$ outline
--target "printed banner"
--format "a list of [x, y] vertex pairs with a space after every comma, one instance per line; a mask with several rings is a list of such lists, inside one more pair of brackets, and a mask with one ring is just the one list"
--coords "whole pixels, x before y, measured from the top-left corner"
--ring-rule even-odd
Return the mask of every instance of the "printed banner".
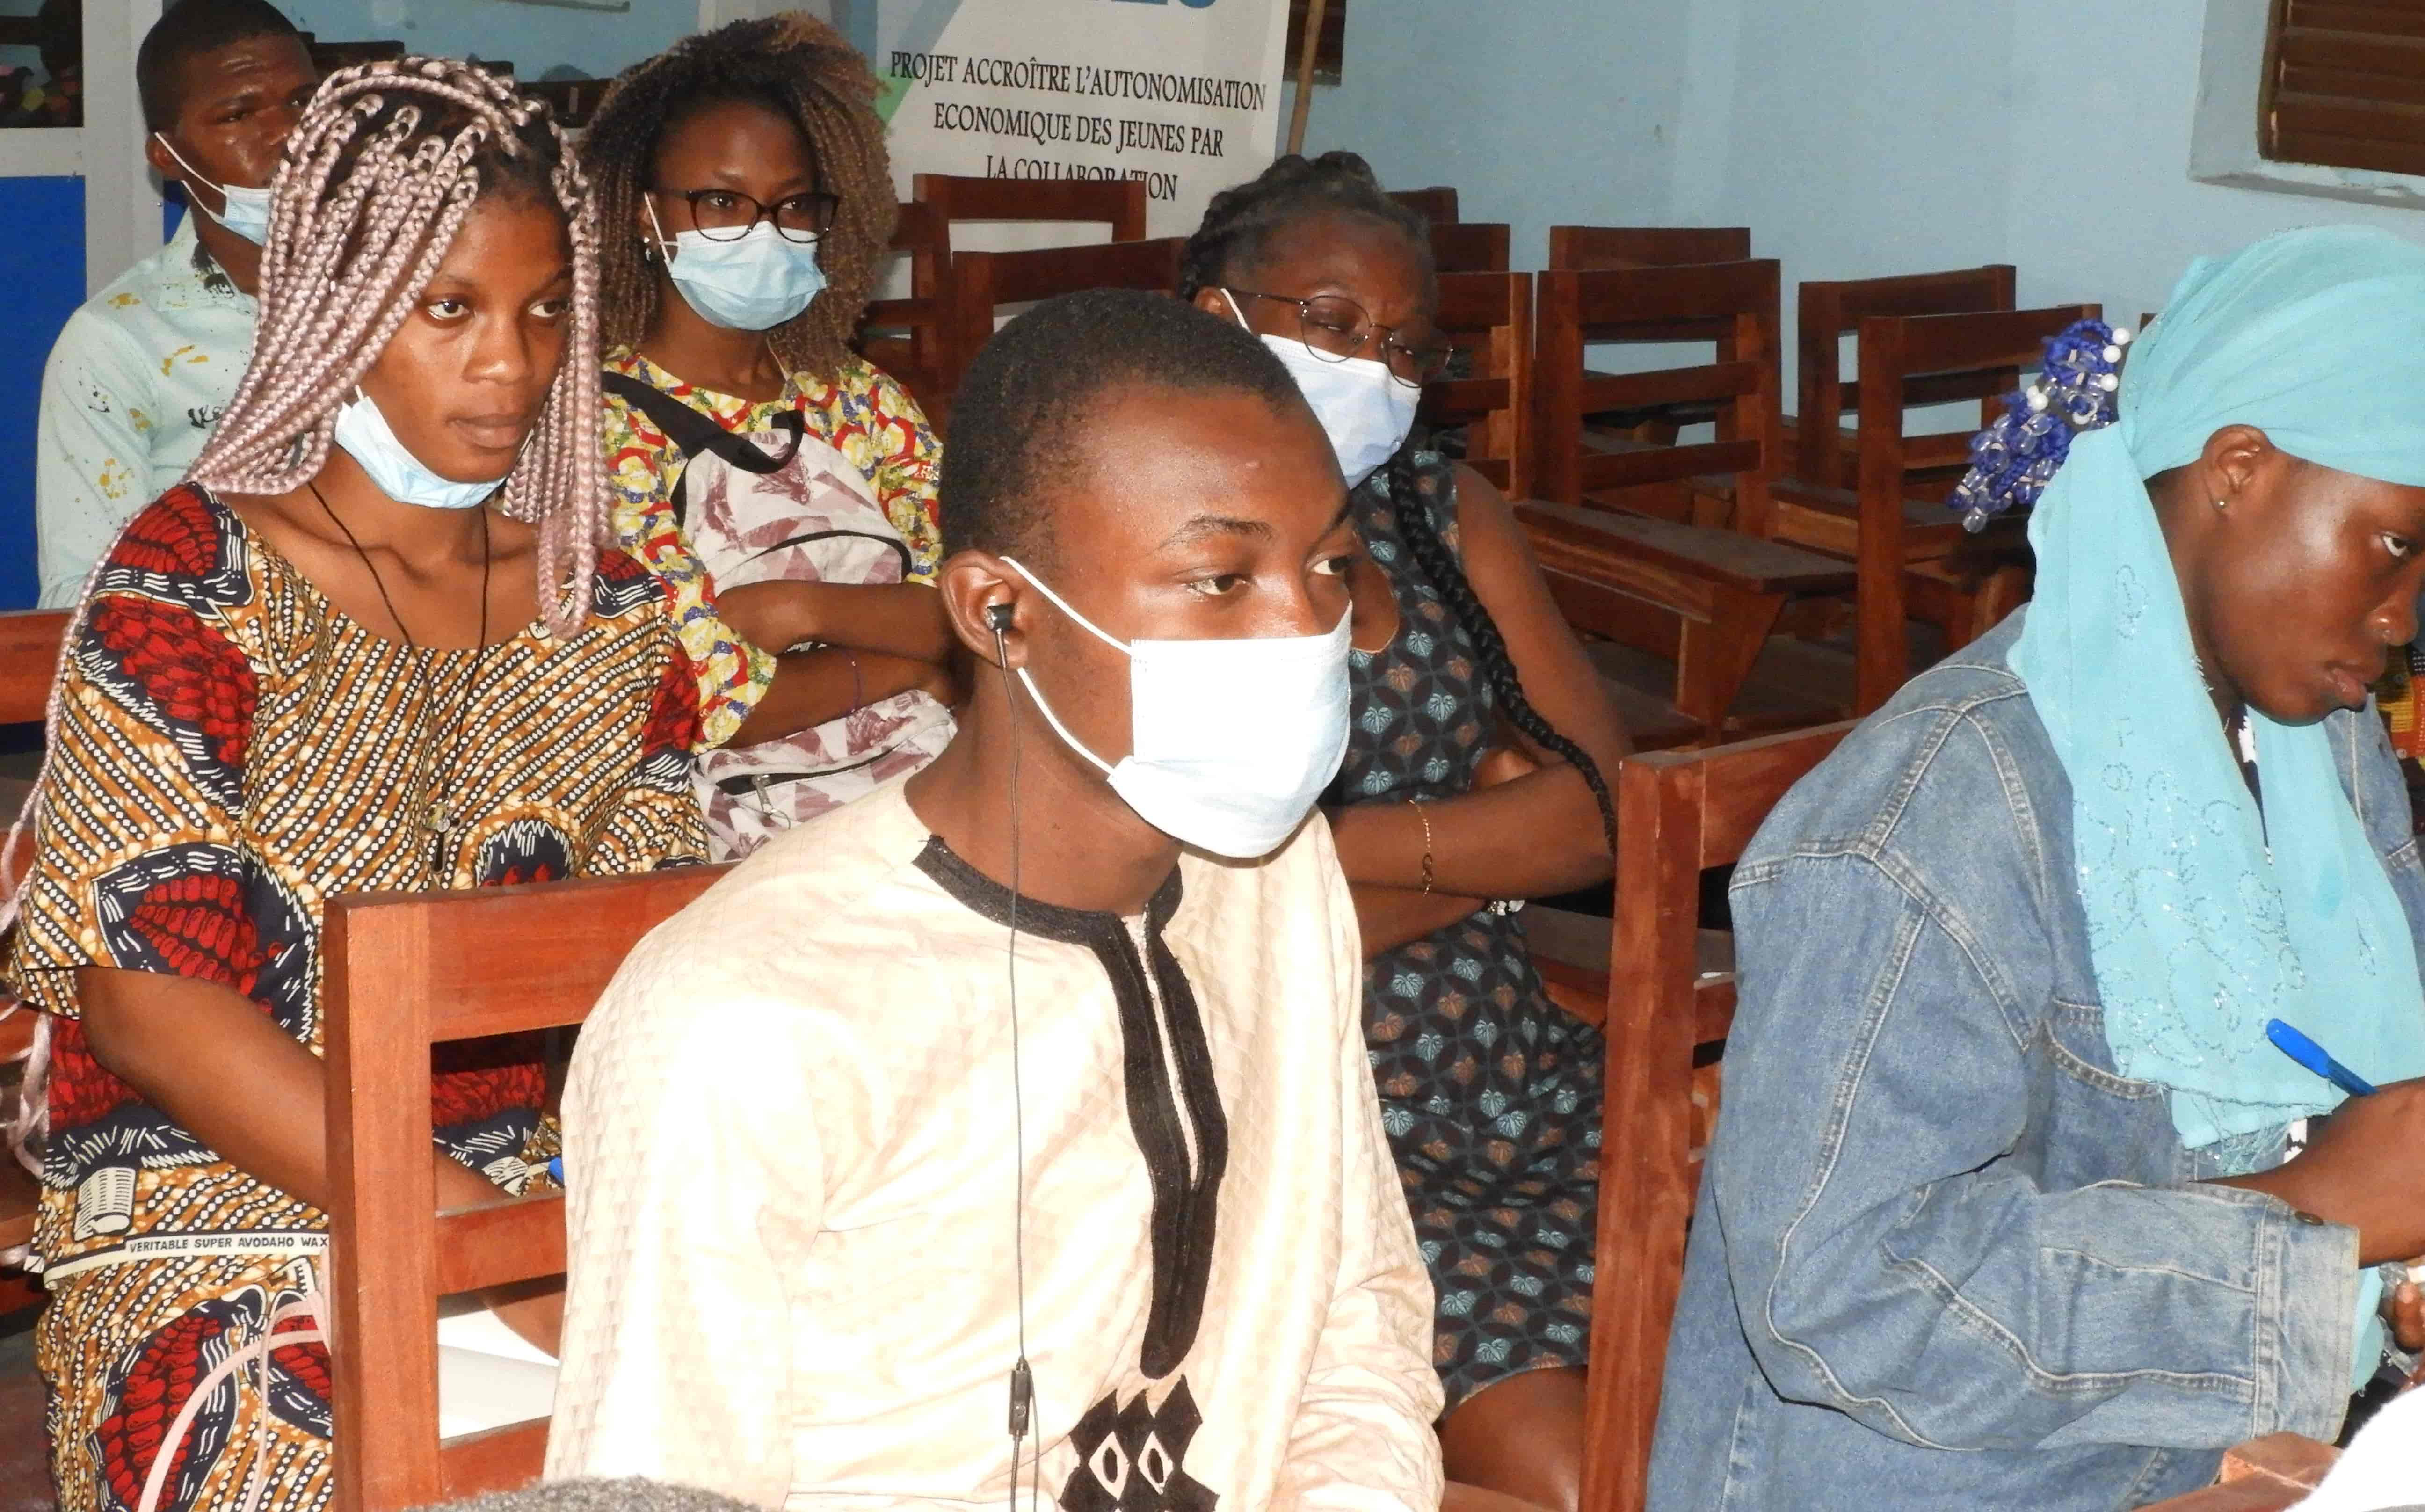
[[907, 199], [915, 172], [937, 172], [1014, 179], [1109, 178], [1143, 180], [1148, 188], [1148, 235], [1183, 235], [1193, 232], [1212, 194], [1259, 173], [1275, 155], [1287, 17], [1286, 0], [846, 0], [835, 9], [882, 81], [896, 188]]

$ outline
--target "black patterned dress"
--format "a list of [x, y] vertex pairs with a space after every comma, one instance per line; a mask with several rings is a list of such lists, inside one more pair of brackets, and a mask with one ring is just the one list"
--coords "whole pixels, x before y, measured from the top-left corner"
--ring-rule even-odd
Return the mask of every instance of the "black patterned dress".
[[[1531, 960], [1520, 915], [1484, 911], [1371, 960], [1366, 974], [1366, 1033], [1388, 1130], [1437, 1296], [1435, 1356], [1451, 1408], [1486, 1385], [1528, 1370], [1586, 1362], [1594, 1268], [1602, 1053], [1598, 1032], [1549, 1003]], [[1472, 644], [1404, 540], [1385, 468], [1355, 492], [1353, 517], [1367, 549], [1393, 584], [1401, 628], [1381, 651], [1351, 653], [1353, 730], [1344, 764], [1325, 800], [1330, 805], [1447, 798], [1465, 794], [1490, 742], [1494, 701]], [[1426, 513], [1453, 553], [1459, 549], [1452, 467], [1435, 454], [1416, 453], [1407, 471]]]

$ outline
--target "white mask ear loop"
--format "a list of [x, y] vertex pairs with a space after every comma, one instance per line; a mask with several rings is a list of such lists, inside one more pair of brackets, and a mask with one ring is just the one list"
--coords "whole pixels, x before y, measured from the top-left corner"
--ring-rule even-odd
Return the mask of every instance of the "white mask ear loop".
[[1061, 596], [1016, 559], [1004, 555], [1001, 560], [1018, 572], [1067, 616], [1107, 644], [1126, 654], [1132, 654], [1128, 645], [1099, 627], [1065, 601]]
[[163, 132], [153, 132], [153, 137], [160, 140], [164, 148], [182, 169], [196, 181], [221, 196], [223, 203], [226, 198], [226, 188], [200, 173], [178, 151]]
[[1229, 303], [1233, 315], [1238, 324], [1250, 334], [1254, 334], [1250, 323], [1246, 321], [1242, 310], [1230, 290], [1223, 285], [1220, 290], [1226, 301]]
[[[1022, 666], [1018, 671], [1019, 680], [1058, 737], [1072, 749], [1108, 777], [1115, 769], [1112, 764], [1106, 763], [1076, 737], [1059, 719], [1036, 686], [1027, 668]], [[1133, 655], [1127, 646], [1091, 622], [1016, 559], [1005, 556], [1002, 559], [1072, 620], [1124, 654]]]

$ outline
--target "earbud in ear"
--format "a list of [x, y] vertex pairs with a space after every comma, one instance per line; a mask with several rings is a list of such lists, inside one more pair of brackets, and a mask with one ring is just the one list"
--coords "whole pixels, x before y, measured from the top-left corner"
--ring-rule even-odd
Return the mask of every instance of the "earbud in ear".
[[988, 605], [987, 612], [987, 618], [989, 628], [998, 635], [1004, 634], [1014, 626], [1015, 607], [1006, 602]]

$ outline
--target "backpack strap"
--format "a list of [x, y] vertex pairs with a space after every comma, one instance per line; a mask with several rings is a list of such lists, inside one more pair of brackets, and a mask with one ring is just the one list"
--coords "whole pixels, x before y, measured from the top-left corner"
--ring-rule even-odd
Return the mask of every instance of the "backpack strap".
[[[769, 453], [669, 394], [630, 375], [610, 371], [601, 374], [602, 390], [639, 410], [686, 458], [709, 453], [742, 470], [762, 475], [773, 475], [791, 463], [805, 434], [805, 424], [795, 410], [772, 416], [772, 426], [789, 436], [779, 456]], [[686, 524], [686, 501], [681, 480], [677, 480], [670, 503], [678, 525]]]

